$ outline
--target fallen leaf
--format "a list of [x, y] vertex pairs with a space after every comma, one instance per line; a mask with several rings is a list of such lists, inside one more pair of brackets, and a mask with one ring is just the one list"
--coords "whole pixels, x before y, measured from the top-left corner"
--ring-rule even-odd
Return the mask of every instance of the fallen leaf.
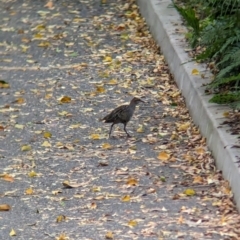
[[30, 145], [24, 145], [21, 147], [21, 151], [28, 151], [32, 149]]
[[192, 71], [192, 75], [199, 75], [199, 71], [197, 69], [193, 69]]
[[26, 189], [25, 192], [27, 195], [32, 195], [33, 193], [33, 188], [29, 187], [31, 188]]
[[110, 231], [106, 233], [105, 238], [108, 239], [113, 239], [114, 237], [112, 232]]
[[131, 199], [130, 195], [126, 195], [122, 197], [121, 200], [121, 201], [125, 202], [129, 202]]
[[52, 136], [52, 134], [51, 133], [46, 131], [46, 132], [43, 133], [44, 138], [51, 138]]
[[133, 227], [137, 226], [137, 224], [138, 224], [136, 220], [131, 220], [128, 222], [128, 226], [132, 228]]
[[46, 147], [51, 147], [51, 143], [47, 142], [49, 141], [44, 141], [41, 146]]
[[61, 103], [70, 103], [71, 101], [71, 97], [65, 96], [63, 96], [60, 100]]
[[0, 88], [10, 88], [10, 86], [6, 81], [2, 80], [0, 80]]
[[60, 216], [57, 216], [56, 222], [58, 223], [66, 220], [66, 216], [62, 215], [58, 215]]
[[19, 129], [23, 129], [24, 127], [24, 125], [19, 124], [15, 124], [15, 128]]
[[137, 130], [138, 133], [143, 133], [144, 131], [143, 125], [139, 125], [139, 128]]
[[130, 185], [135, 186], [138, 184], [138, 180], [137, 180], [134, 178], [129, 178], [126, 183], [126, 184]]
[[6, 174], [1, 178], [4, 180], [9, 182], [13, 182], [14, 180], [15, 179], [11, 176], [7, 174]]
[[37, 175], [38, 174], [34, 171], [32, 171], [28, 173], [28, 176], [31, 177], [36, 177]]
[[14, 229], [12, 229], [9, 234], [11, 236], [16, 236], [16, 233]]
[[103, 149], [112, 149], [113, 147], [111, 144], [107, 143], [103, 143], [102, 146]]
[[160, 160], [165, 161], [169, 160], [170, 158], [170, 154], [169, 154], [165, 151], [163, 151], [159, 153], [157, 158]]
[[0, 211], [9, 211], [11, 209], [10, 205], [6, 204], [0, 204]]
[[184, 191], [184, 195], [185, 194], [188, 196], [192, 196], [196, 194], [195, 190], [193, 189], [187, 189]]

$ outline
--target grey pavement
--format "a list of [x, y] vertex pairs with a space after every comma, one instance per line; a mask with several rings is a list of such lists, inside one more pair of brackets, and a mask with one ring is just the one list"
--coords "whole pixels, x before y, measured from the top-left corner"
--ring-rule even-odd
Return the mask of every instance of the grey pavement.
[[[79, 239], [83, 240], [114, 239], [239, 239], [239, 216], [228, 184], [214, 165], [214, 160], [198, 130], [194, 125], [159, 49], [155, 44], [144, 22], [139, 14], [135, 1], [96, 1], [7, 1], [1, 0], [0, 17], [0, 50], [1, 54], [0, 79], [5, 82], [0, 83], [0, 205], [7, 204], [12, 208], [8, 211], [0, 211], [0, 239]], [[141, 97], [147, 104], [140, 104], [128, 126], [128, 130], [134, 138], [127, 138], [122, 125], [114, 126], [113, 138], [108, 139], [109, 125], [98, 121], [115, 107], [130, 101], [133, 96]]]

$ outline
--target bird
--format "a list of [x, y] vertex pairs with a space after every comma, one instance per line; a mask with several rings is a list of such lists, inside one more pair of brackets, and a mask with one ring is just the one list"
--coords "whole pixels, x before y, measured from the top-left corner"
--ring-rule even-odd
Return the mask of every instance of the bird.
[[126, 127], [127, 123], [129, 122], [133, 115], [135, 110], [136, 105], [141, 102], [145, 103], [144, 102], [144, 101], [139, 98], [135, 97], [130, 101], [131, 102], [127, 105], [122, 105], [111, 111], [110, 113], [100, 120], [105, 122], [106, 123], [112, 123], [109, 133], [109, 138], [110, 138], [113, 126], [116, 124], [121, 123], [124, 125], [124, 131], [126, 132], [127, 136], [127, 137], [131, 137], [129, 133], [127, 132]]

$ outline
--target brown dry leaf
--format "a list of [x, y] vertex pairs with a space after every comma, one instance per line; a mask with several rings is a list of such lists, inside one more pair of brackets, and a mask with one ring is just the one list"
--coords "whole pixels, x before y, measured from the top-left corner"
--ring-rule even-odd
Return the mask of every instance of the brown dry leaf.
[[23, 104], [25, 102], [24, 98], [17, 98], [15, 101], [15, 103], [19, 104]]
[[127, 225], [132, 228], [133, 227], [137, 226], [137, 224], [138, 224], [136, 220], [130, 220]]
[[79, 183], [70, 183], [70, 182], [66, 180], [62, 183], [64, 187], [69, 188], [75, 188], [80, 187], [83, 185]]
[[91, 134], [90, 138], [94, 140], [99, 140], [100, 139], [100, 135], [98, 134]]
[[46, 7], [50, 9], [53, 8], [53, 4], [52, 0], [51, 0], [47, 2], [48, 3], [43, 6]]
[[101, 94], [101, 93], [105, 93], [106, 91], [103, 86], [96, 86], [96, 93]]
[[126, 195], [122, 197], [121, 200], [121, 201], [125, 202], [129, 202], [131, 199], [130, 195]]
[[63, 96], [60, 100], [61, 103], [70, 103], [71, 101], [71, 97], [65, 96]]
[[202, 184], [204, 182], [202, 177], [200, 176], [194, 176], [193, 183], [197, 183]]
[[0, 204], [0, 211], [9, 211], [11, 209], [10, 205], [6, 204]]
[[185, 194], [188, 196], [192, 196], [196, 194], [195, 190], [193, 189], [187, 189], [184, 191], [184, 195]]
[[68, 238], [67, 235], [65, 233], [61, 233], [57, 238], [56, 236], [56, 240], [69, 240], [69, 236]]
[[160, 160], [165, 161], [169, 160], [170, 158], [170, 154], [169, 154], [165, 151], [163, 151], [159, 153], [157, 158]]
[[28, 173], [28, 176], [31, 177], [36, 177], [37, 175], [38, 174], [34, 171], [32, 171]]
[[94, 202], [92, 202], [89, 207], [91, 209], [96, 209], [97, 208], [97, 204]]
[[52, 136], [52, 134], [51, 133], [46, 131], [46, 132], [43, 133], [43, 137], [46, 138], [51, 138]]
[[0, 88], [10, 88], [10, 86], [6, 81], [2, 80], [0, 80]]
[[177, 223], [179, 224], [183, 224], [184, 223], [184, 219], [182, 215], [181, 215], [178, 220]]
[[224, 117], [229, 117], [229, 115], [230, 115], [228, 111], [225, 111], [223, 114]]
[[102, 146], [103, 149], [112, 149], [113, 147], [111, 144], [107, 143], [103, 143]]
[[66, 220], [66, 216], [62, 215], [58, 215], [60, 216], [57, 216], [56, 222], [58, 223]]
[[207, 152], [206, 151], [204, 148], [200, 147], [196, 148], [195, 151], [196, 153], [201, 155]]
[[0, 131], [3, 131], [4, 129], [4, 127], [0, 125]]
[[199, 75], [199, 71], [197, 69], [193, 69], [192, 71], [192, 75]]
[[24, 145], [21, 147], [21, 151], [27, 151], [31, 150], [31, 146], [29, 145]]
[[1, 178], [4, 180], [9, 182], [13, 182], [14, 180], [15, 179], [11, 176], [7, 174], [6, 174]]
[[134, 178], [129, 178], [126, 183], [127, 184], [132, 186], [136, 186], [138, 184], [138, 180]]
[[108, 239], [113, 239], [114, 238], [113, 234], [114, 233], [110, 231], [106, 233], [105, 238]]
[[17, 235], [14, 229], [12, 229], [9, 234], [11, 236], [16, 236]]
[[26, 195], [32, 195], [33, 193], [34, 192], [32, 187], [29, 188], [25, 190]]
[[178, 131], [185, 131], [190, 127], [191, 123], [189, 122], [187, 122], [183, 124], [178, 124], [177, 122]]

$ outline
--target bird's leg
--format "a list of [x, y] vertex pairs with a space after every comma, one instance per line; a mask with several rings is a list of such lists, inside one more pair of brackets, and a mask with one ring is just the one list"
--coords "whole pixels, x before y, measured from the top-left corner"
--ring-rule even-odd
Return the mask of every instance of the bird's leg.
[[109, 138], [110, 138], [111, 132], [113, 127], [115, 123], [113, 123], [110, 128], [109, 134]]
[[126, 132], [127, 136], [127, 137], [131, 137], [131, 135], [127, 132], [126, 127], [126, 125], [128, 124], [124, 123], [124, 131]]

